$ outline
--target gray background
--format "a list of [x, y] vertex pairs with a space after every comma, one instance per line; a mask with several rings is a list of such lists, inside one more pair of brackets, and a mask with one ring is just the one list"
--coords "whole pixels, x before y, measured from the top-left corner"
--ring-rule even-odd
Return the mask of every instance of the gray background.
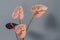
[[16, 40], [16, 38], [14, 32], [11, 30], [9, 30], [5, 28], [5, 24], [11, 21], [15, 23], [19, 23], [17, 19], [16, 20], [12, 19], [11, 14], [12, 16], [12, 13], [16, 6], [17, 8], [18, 5], [22, 5], [24, 9], [25, 19], [24, 17], [23, 23], [26, 23], [27, 25], [29, 18], [31, 18], [32, 14], [32, 12], [30, 10], [32, 5], [39, 4], [43, 4], [47, 6], [48, 6], [48, 10], [46, 14], [45, 14], [41, 17], [38, 19], [34, 19], [31, 26], [30, 27], [29, 31], [28, 31], [26, 36], [25, 39], [26, 40], [60, 40], [60, 26], [59, 28], [60, 24], [60, 0], [0, 0], [0, 40]]

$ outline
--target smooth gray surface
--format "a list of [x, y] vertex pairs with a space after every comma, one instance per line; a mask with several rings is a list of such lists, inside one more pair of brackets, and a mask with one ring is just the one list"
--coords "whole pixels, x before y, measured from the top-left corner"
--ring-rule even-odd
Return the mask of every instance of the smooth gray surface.
[[30, 17], [31, 19], [32, 13], [30, 10], [32, 5], [39, 4], [43, 4], [48, 6], [48, 10], [46, 14], [44, 14], [41, 18], [37, 19], [34, 19], [30, 28], [25, 38], [25, 40], [60, 40], [60, 26], [59, 28], [60, 24], [60, 0], [0, 0], [0, 40], [16, 40], [16, 38], [14, 32], [11, 30], [9, 30], [5, 28], [5, 24], [11, 21], [17, 23], [18, 23], [18, 22], [17, 18], [16, 20], [12, 19], [11, 14], [12, 16], [12, 13], [16, 6], [21, 5], [23, 6], [24, 10], [25, 17], [23, 21], [23, 22], [27, 24], [29, 19]]

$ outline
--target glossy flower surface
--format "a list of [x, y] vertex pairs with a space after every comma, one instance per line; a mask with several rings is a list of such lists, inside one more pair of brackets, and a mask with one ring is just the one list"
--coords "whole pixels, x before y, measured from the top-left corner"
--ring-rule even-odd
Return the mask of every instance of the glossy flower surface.
[[26, 25], [24, 24], [20, 24], [15, 27], [15, 31], [17, 34], [19, 38], [24, 38], [26, 34]]
[[22, 6], [18, 6], [18, 8], [17, 6], [13, 12], [12, 17], [13, 18], [15, 19], [18, 18], [22, 20], [24, 17], [23, 10]]
[[6, 26], [7, 29], [11, 29], [16, 28], [14, 27], [19, 24], [14, 23], [7, 23]]
[[38, 5], [36, 5], [32, 6], [32, 10], [34, 13], [34, 17], [38, 18], [44, 14], [44, 12], [45, 14], [48, 8], [47, 6], [40, 4]]

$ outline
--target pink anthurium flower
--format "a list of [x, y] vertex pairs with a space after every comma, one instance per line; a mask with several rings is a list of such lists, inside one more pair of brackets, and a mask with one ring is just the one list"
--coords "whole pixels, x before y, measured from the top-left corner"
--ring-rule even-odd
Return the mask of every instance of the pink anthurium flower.
[[17, 6], [13, 12], [12, 17], [13, 18], [15, 19], [18, 18], [22, 20], [24, 17], [23, 10], [22, 6], [18, 6], [18, 8]]
[[32, 6], [32, 10], [34, 13], [34, 15], [33, 16], [37, 18], [39, 18], [41, 16], [47, 11], [48, 7], [44, 5], [40, 4], [38, 5], [36, 5]]
[[15, 27], [15, 31], [17, 34], [19, 38], [24, 38], [26, 34], [26, 25], [24, 24], [20, 24]]

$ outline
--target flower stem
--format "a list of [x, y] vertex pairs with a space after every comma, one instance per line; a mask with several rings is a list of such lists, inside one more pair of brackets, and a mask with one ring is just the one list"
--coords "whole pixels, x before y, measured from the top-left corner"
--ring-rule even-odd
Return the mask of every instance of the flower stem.
[[25, 38], [21, 39], [24, 40], [24, 39]]
[[23, 21], [19, 19], [19, 24], [23, 23], [21, 22]]
[[32, 15], [32, 17], [29, 22], [27, 26], [26, 31], [28, 31], [30, 24], [31, 24], [34, 17]]
[[16, 33], [15, 32], [16, 36], [17, 40], [18, 40], [18, 37]]
[[[18, 40], [18, 35], [17, 37], [16, 31], [15, 33], [17, 40]], [[14, 26], [12, 23], [11, 21], [11, 25]], [[15, 30], [15, 28], [12, 29]]]
[[19, 40], [24, 40], [24, 38], [23, 38]]
[[[22, 20], [19, 19], [19, 24], [22, 24]], [[24, 38], [23, 38], [19, 40], [24, 40]]]
[[[17, 40], [18, 40], [18, 35], [17, 37], [16, 31], [15, 33]], [[15, 31], [15, 28], [14, 29]]]
[[20, 38], [20, 40], [21, 40], [21, 39]]

